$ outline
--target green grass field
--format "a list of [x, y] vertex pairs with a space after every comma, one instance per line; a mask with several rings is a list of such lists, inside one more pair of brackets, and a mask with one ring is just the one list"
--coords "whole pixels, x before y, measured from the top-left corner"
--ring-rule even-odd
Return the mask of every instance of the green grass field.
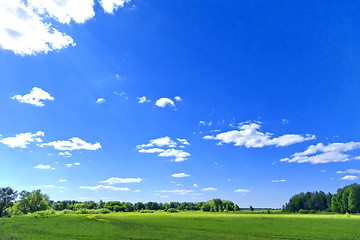
[[0, 218], [0, 239], [360, 239], [360, 216], [326, 215], [246, 214], [212, 213], [194, 212], [185, 212], [173, 213], [158, 212], [154, 213], [116, 213], [101, 215], [57, 215], [44, 218], [36, 218], [32, 216], [28, 216], [13, 218]]

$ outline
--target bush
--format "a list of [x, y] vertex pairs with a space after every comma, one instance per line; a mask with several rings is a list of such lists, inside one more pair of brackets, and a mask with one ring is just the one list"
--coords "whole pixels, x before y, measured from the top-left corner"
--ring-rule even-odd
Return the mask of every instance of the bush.
[[96, 210], [98, 214], [107, 214], [111, 212], [111, 211], [106, 208], [100, 208], [102, 209], [98, 209]]
[[65, 209], [59, 212], [61, 214], [73, 214], [75, 213], [71, 210]]
[[300, 209], [298, 212], [298, 213], [303, 214], [308, 214], [312, 212], [309, 210]]
[[178, 210], [174, 208], [170, 208], [166, 211], [172, 213], [178, 212]]
[[89, 210], [87, 209], [79, 209], [81, 210], [77, 210], [76, 209], [75, 214], [89, 214]]
[[42, 218], [46, 218], [51, 215], [55, 215], [56, 213], [56, 211], [52, 209], [47, 209], [49, 210], [38, 211], [33, 213], [29, 213], [26, 215], [34, 216], [35, 218], [39, 217]]
[[141, 211], [140, 209], [140, 213], [153, 213], [156, 211], [152, 210], [146, 210], [142, 209]]

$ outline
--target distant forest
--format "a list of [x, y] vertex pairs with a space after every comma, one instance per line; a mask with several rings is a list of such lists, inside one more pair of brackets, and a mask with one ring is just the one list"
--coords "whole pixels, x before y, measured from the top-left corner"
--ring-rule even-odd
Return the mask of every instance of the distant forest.
[[[169, 212], [186, 211], [225, 212], [237, 212], [243, 210], [236, 204], [230, 201], [215, 199], [205, 202], [175, 202], [165, 203], [149, 202], [145, 203], [141, 202], [133, 203], [129, 202], [111, 201], [105, 202], [101, 200], [98, 202], [90, 201], [80, 202], [72, 200], [59, 201], [55, 202], [50, 200], [48, 196], [37, 190], [31, 192], [23, 191], [19, 193], [10, 187], [0, 188], [0, 217], [7, 217], [24, 215], [44, 211], [56, 212], [61, 212], [65, 214], [81, 214], [94, 213], [103, 214], [113, 212], [132, 212], [136, 211], [143, 212], [152, 212], [160, 210]], [[323, 211], [338, 213], [360, 213], [360, 185], [353, 184], [337, 190], [336, 194], [320, 192], [310, 192], [297, 194], [290, 198], [289, 202], [283, 206], [283, 212], [300, 213], [313, 213]], [[251, 212], [255, 210], [251, 205], [248, 209]]]
[[356, 184], [352, 184], [343, 188], [338, 189], [337, 193], [333, 195], [330, 193], [326, 194], [322, 191], [318, 192], [310, 192], [297, 194], [293, 196], [285, 206], [283, 206], [283, 210], [287, 212], [292, 212], [309, 213], [319, 211], [325, 211], [337, 213], [360, 213], [360, 185]]

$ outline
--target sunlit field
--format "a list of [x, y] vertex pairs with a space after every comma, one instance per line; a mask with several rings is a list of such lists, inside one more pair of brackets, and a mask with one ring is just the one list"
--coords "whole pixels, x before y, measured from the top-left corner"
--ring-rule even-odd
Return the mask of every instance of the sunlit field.
[[219, 213], [189, 212], [168, 213], [164, 212], [146, 213], [137, 213], [117, 213], [94, 215], [55, 215], [47, 217], [39, 217], [29, 216], [0, 219], [0, 239], [360, 239], [360, 216], [350, 215], [312, 215], [290, 214], [241, 214]]

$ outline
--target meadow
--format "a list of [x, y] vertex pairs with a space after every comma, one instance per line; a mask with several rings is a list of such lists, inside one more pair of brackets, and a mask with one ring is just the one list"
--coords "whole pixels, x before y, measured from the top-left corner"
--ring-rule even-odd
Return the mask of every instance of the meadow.
[[44, 217], [28, 216], [5, 218], [0, 218], [0, 239], [360, 239], [360, 216], [354, 215], [278, 214], [257, 214], [186, 212], [169, 213], [165, 212], [145, 213], [136, 212], [123, 213], [97, 214], [89, 214], [53, 215]]

